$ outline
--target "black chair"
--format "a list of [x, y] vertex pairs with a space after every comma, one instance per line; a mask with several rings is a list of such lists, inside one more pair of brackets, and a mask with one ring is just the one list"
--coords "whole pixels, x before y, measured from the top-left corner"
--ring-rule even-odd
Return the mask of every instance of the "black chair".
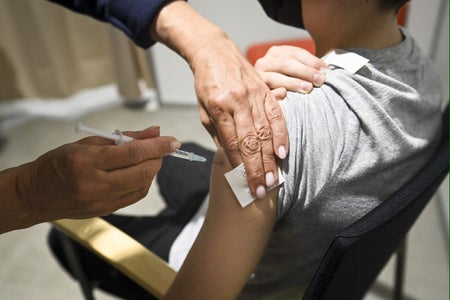
[[[303, 300], [319, 300], [333, 299], [358, 300], [362, 299], [394, 252], [401, 247], [405, 237], [448, 173], [448, 108], [444, 114], [443, 131], [443, 141], [429, 163], [412, 179], [398, 191], [372, 211], [337, 235], [330, 245], [304, 295]], [[402, 293], [404, 251], [400, 250], [397, 254], [400, 260], [397, 266], [397, 276], [394, 293], [394, 299], [401, 299]]]

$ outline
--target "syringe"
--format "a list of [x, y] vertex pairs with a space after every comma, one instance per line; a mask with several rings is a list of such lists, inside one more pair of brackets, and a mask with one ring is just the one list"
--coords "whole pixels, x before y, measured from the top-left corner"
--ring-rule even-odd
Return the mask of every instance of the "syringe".
[[[134, 140], [133, 138], [125, 135], [119, 130], [115, 130], [115, 133], [110, 133], [106, 132], [93, 128], [82, 125], [80, 121], [76, 126], [75, 129], [76, 132], [84, 132], [110, 139], [115, 141], [116, 145], [120, 146], [127, 142]], [[196, 154], [192, 152], [189, 152], [178, 149], [168, 155], [179, 158], [191, 161], [206, 162], [207, 159], [204, 157]]]

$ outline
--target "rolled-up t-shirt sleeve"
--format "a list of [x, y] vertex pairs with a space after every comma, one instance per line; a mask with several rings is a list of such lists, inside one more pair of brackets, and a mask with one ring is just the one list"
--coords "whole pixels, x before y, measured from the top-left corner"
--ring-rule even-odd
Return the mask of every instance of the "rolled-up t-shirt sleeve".
[[149, 27], [160, 10], [169, 0], [99, 0], [95, 1], [91, 0], [48, 0], [52, 2], [59, 4], [79, 13], [87, 15], [102, 21], [108, 22], [121, 30], [135, 42], [139, 46], [143, 48], [149, 48], [154, 42], [149, 35]]

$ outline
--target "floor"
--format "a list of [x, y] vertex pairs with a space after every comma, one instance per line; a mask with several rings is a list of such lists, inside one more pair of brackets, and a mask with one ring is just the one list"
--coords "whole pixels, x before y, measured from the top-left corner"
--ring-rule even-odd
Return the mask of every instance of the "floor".
[[[156, 111], [141, 110], [125, 108], [119, 105], [113, 105], [108, 108], [82, 116], [75, 120], [37, 119], [8, 129], [3, 135], [5, 142], [0, 148], [0, 169], [11, 167], [34, 159], [43, 153], [64, 143], [71, 142], [83, 136], [74, 132], [76, 121], [80, 120], [86, 125], [109, 131], [117, 129], [139, 129], [156, 124], [161, 126], [162, 135], [172, 135], [183, 141], [194, 141], [204, 146], [213, 148], [214, 144], [200, 123], [196, 107], [164, 107]], [[40, 224], [28, 229], [6, 233], [0, 237], [0, 299], [26, 299], [45, 300], [61, 299], [70, 300], [83, 298], [76, 283], [69, 278], [56, 263], [48, 251], [46, 240], [49, 224]], [[408, 237], [407, 270], [405, 292], [407, 300], [440, 300], [448, 299], [449, 291], [448, 232], [442, 228], [448, 228], [447, 221], [443, 222], [440, 201], [433, 199], [411, 231]], [[365, 300], [388, 299], [392, 284], [393, 263], [389, 262]], [[123, 212], [132, 214], [155, 213], [162, 207], [158, 193], [157, 186], [153, 185], [147, 197], [131, 207], [126, 208]], [[97, 291], [96, 295], [97, 299], [116, 299]]]

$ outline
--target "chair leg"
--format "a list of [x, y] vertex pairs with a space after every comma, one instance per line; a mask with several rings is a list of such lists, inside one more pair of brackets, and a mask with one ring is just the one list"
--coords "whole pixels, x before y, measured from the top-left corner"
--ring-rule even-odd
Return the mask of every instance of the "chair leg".
[[86, 275], [80, 263], [79, 258], [77, 254], [74, 250], [73, 246], [70, 239], [64, 234], [59, 235], [64, 252], [68, 261], [69, 266], [73, 273], [76, 277], [79, 282], [82, 292], [84, 296], [85, 300], [95, 300], [93, 293], [93, 288], [88, 280]]
[[393, 300], [402, 300], [403, 296], [404, 274], [406, 262], [406, 252], [407, 248], [406, 237], [404, 239], [397, 250], [396, 255], [395, 277], [394, 282]]

